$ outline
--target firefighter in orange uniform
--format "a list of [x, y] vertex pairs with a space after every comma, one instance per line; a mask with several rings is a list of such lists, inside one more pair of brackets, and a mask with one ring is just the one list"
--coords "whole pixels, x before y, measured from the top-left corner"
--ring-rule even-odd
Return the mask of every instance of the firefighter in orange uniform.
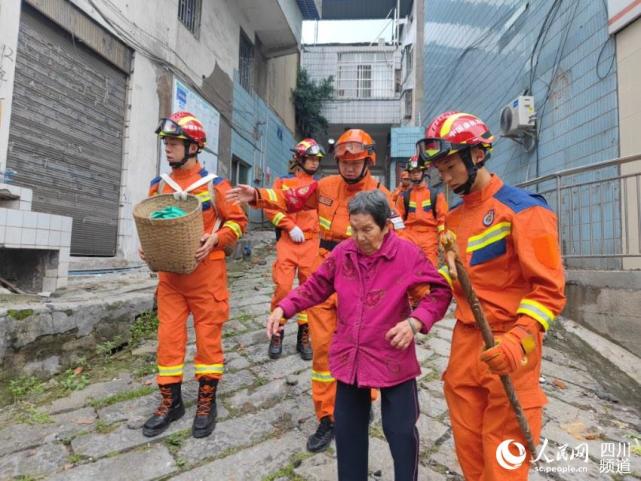
[[216, 425], [216, 390], [224, 368], [224, 359], [222, 345], [222, 328], [229, 315], [226, 266], [224, 248], [233, 245], [242, 235], [248, 222], [241, 207], [225, 200], [225, 194], [231, 187], [228, 181], [207, 172], [198, 161], [197, 154], [205, 147], [206, 137], [202, 123], [189, 112], [177, 112], [162, 120], [156, 132], [163, 141], [167, 159], [172, 169], [171, 174], [152, 179], [149, 195], [179, 191], [191, 192], [201, 200], [204, 229], [201, 246], [196, 253], [198, 267], [190, 274], [160, 272], [157, 292], [159, 325], [158, 330], [157, 365], [158, 371], [157, 380], [161, 395], [161, 404], [143, 426], [143, 435], [150, 437], [160, 434], [174, 421], [183, 416], [185, 411], [181, 391], [187, 336], [186, 322], [189, 314], [193, 315], [197, 349], [194, 359], [196, 377], [199, 382], [197, 407], [192, 429], [193, 437], [207, 437]]
[[411, 184], [409, 172], [405, 169], [401, 171], [400, 178], [401, 182], [393, 192], [392, 195], [392, 200], [395, 204], [399, 196], [404, 192], [409, 189]]
[[[319, 243], [319, 232], [318, 213], [314, 210], [305, 210], [289, 214], [280, 210], [265, 209], [265, 213], [277, 230], [276, 259], [273, 265], [272, 272], [275, 289], [271, 304], [272, 311], [293, 287], [294, 276], [298, 275], [299, 284], [303, 283], [312, 272], [318, 255]], [[284, 191], [308, 185], [315, 181], [313, 176], [318, 170], [323, 151], [314, 139], [304, 139], [293, 148], [293, 165], [295, 173], [276, 180], [271, 189]], [[297, 315], [298, 327], [296, 349], [303, 360], [312, 360], [312, 350], [309, 338], [308, 314], [304, 311]], [[282, 342], [285, 329], [281, 329], [279, 334], [272, 336], [267, 353], [271, 359], [278, 359], [282, 353]], [[284, 326], [286, 319], [282, 319], [280, 324]]]
[[447, 202], [443, 193], [432, 193], [425, 183], [427, 166], [416, 155], [409, 159], [407, 169], [404, 171], [409, 173], [411, 184], [410, 188], [402, 193], [396, 201], [396, 210], [403, 219], [405, 227], [399, 235], [419, 246], [434, 266], [438, 266], [438, 234], [444, 230], [445, 218], [448, 209]]
[[[379, 189], [385, 193], [391, 205], [391, 193], [371, 175], [369, 168], [376, 163], [375, 144], [370, 135], [359, 129], [351, 129], [344, 132], [337, 141], [334, 153], [338, 165], [339, 175], [331, 175], [304, 187], [282, 191], [271, 189], [257, 189], [244, 185], [237, 186], [227, 195], [229, 200], [245, 202], [260, 208], [278, 208], [289, 212], [310, 209], [318, 212], [320, 225], [320, 248], [315, 270], [339, 242], [351, 236], [351, 228], [349, 223], [348, 202], [357, 192]], [[332, 295], [327, 301], [308, 310], [308, 315], [313, 352], [312, 371], [312, 396], [319, 424], [317, 430], [308, 440], [307, 449], [312, 452], [325, 450], [333, 438], [333, 418], [336, 383], [329, 370], [328, 352], [330, 343], [336, 324], [336, 296]], [[396, 229], [402, 228], [402, 220], [396, 214], [391, 220]]]
[[[543, 335], [565, 304], [564, 275], [558, 242], [557, 219], [543, 197], [506, 184], [485, 167], [494, 139], [485, 123], [473, 115], [457, 112], [444, 112], [426, 128], [425, 138], [417, 142], [417, 150], [425, 162], [431, 162], [438, 170], [443, 181], [462, 197], [462, 203], [448, 212], [445, 228], [456, 236], [456, 246], [497, 342], [494, 347], [485, 350], [481, 333], [476, 327], [471, 309], [456, 278], [454, 265], [440, 271], [450, 281], [457, 302], [456, 319], [448, 367], [443, 375], [445, 396], [447, 401], [458, 458], [467, 481], [527, 481], [530, 456], [537, 453], [526, 453], [527, 446], [498, 375], [510, 374], [536, 444], [539, 440], [542, 422], [542, 409], [547, 400], [539, 384]], [[503, 462], [507, 454], [509, 460], [523, 458], [523, 464]]]

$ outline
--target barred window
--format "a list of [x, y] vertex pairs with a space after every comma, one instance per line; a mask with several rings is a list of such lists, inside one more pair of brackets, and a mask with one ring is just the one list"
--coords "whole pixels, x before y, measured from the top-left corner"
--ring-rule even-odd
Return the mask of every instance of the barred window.
[[201, 15], [202, 0], [179, 0], [178, 7], [178, 17], [181, 22], [189, 31], [193, 33], [197, 39], [199, 36], [200, 21]]

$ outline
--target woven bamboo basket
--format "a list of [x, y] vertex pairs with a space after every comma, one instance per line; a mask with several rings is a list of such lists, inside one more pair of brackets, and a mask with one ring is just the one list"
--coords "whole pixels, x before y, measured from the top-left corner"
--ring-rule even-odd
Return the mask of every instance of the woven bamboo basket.
[[[197, 265], [195, 254], [200, 245], [200, 240], [203, 234], [203, 221], [200, 202], [196, 196], [188, 194], [186, 200], [175, 199], [173, 194], [164, 194], [147, 198], [135, 206], [133, 213], [139, 237], [146, 261], [152, 271], [158, 271], [185, 274], [193, 272]], [[163, 209], [168, 206], [176, 206], [187, 212], [186, 216], [173, 219], [150, 219], [151, 212]]]

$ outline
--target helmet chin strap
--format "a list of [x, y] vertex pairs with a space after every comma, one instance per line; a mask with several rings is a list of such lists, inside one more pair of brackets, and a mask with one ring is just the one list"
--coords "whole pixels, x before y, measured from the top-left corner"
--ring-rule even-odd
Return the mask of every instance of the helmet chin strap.
[[361, 171], [361, 172], [357, 178], [351, 179], [346, 178], [341, 172], [340, 165], [338, 168], [339, 173], [343, 179], [347, 184], [356, 184], [362, 180], [365, 176], [366, 175], [369, 163], [369, 158], [366, 158], [365, 162]]
[[423, 182], [423, 181], [425, 178], [425, 173], [426, 172], [422, 171], [420, 179], [416, 180], [415, 179], [411, 179], [412, 184], [417, 185], [418, 185]]
[[472, 159], [470, 147], [465, 149], [466, 150], [460, 151], [460, 155], [463, 161], [467, 171], [468, 177], [466, 182], [460, 186], [454, 189], [454, 193], [458, 195], [468, 195], [470, 192], [476, 178], [479, 169], [483, 165], [475, 165]]
[[188, 140], [183, 140], [184, 151], [184, 155], [182, 160], [177, 162], [169, 162], [170, 167], [173, 169], [178, 169], [184, 166], [187, 161], [192, 157], [196, 157], [197, 153], [189, 154], [189, 148], [192, 142]]

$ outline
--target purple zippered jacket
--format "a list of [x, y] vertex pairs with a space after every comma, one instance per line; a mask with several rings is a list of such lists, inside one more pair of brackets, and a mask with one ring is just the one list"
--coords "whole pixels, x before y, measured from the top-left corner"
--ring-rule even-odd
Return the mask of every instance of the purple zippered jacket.
[[[358, 250], [354, 239], [348, 239], [340, 243], [312, 276], [303, 284], [291, 292], [279, 304], [288, 319], [296, 313], [322, 302], [335, 292], [337, 293], [337, 325], [333, 336], [329, 354], [330, 370], [334, 378], [345, 383], [366, 387], [386, 387], [396, 385], [415, 377], [420, 374], [414, 343], [404, 350], [395, 349], [385, 338], [385, 333], [399, 322], [411, 316], [421, 321], [424, 335], [431, 329], [432, 325], [443, 317], [452, 297], [451, 291], [445, 279], [440, 275], [418, 247], [390, 232], [385, 237], [380, 249], [371, 256], [368, 270], [363, 269], [358, 260], [366, 255]], [[411, 311], [408, 298], [409, 290], [429, 283], [429, 293], [422, 298], [415, 309]]]

